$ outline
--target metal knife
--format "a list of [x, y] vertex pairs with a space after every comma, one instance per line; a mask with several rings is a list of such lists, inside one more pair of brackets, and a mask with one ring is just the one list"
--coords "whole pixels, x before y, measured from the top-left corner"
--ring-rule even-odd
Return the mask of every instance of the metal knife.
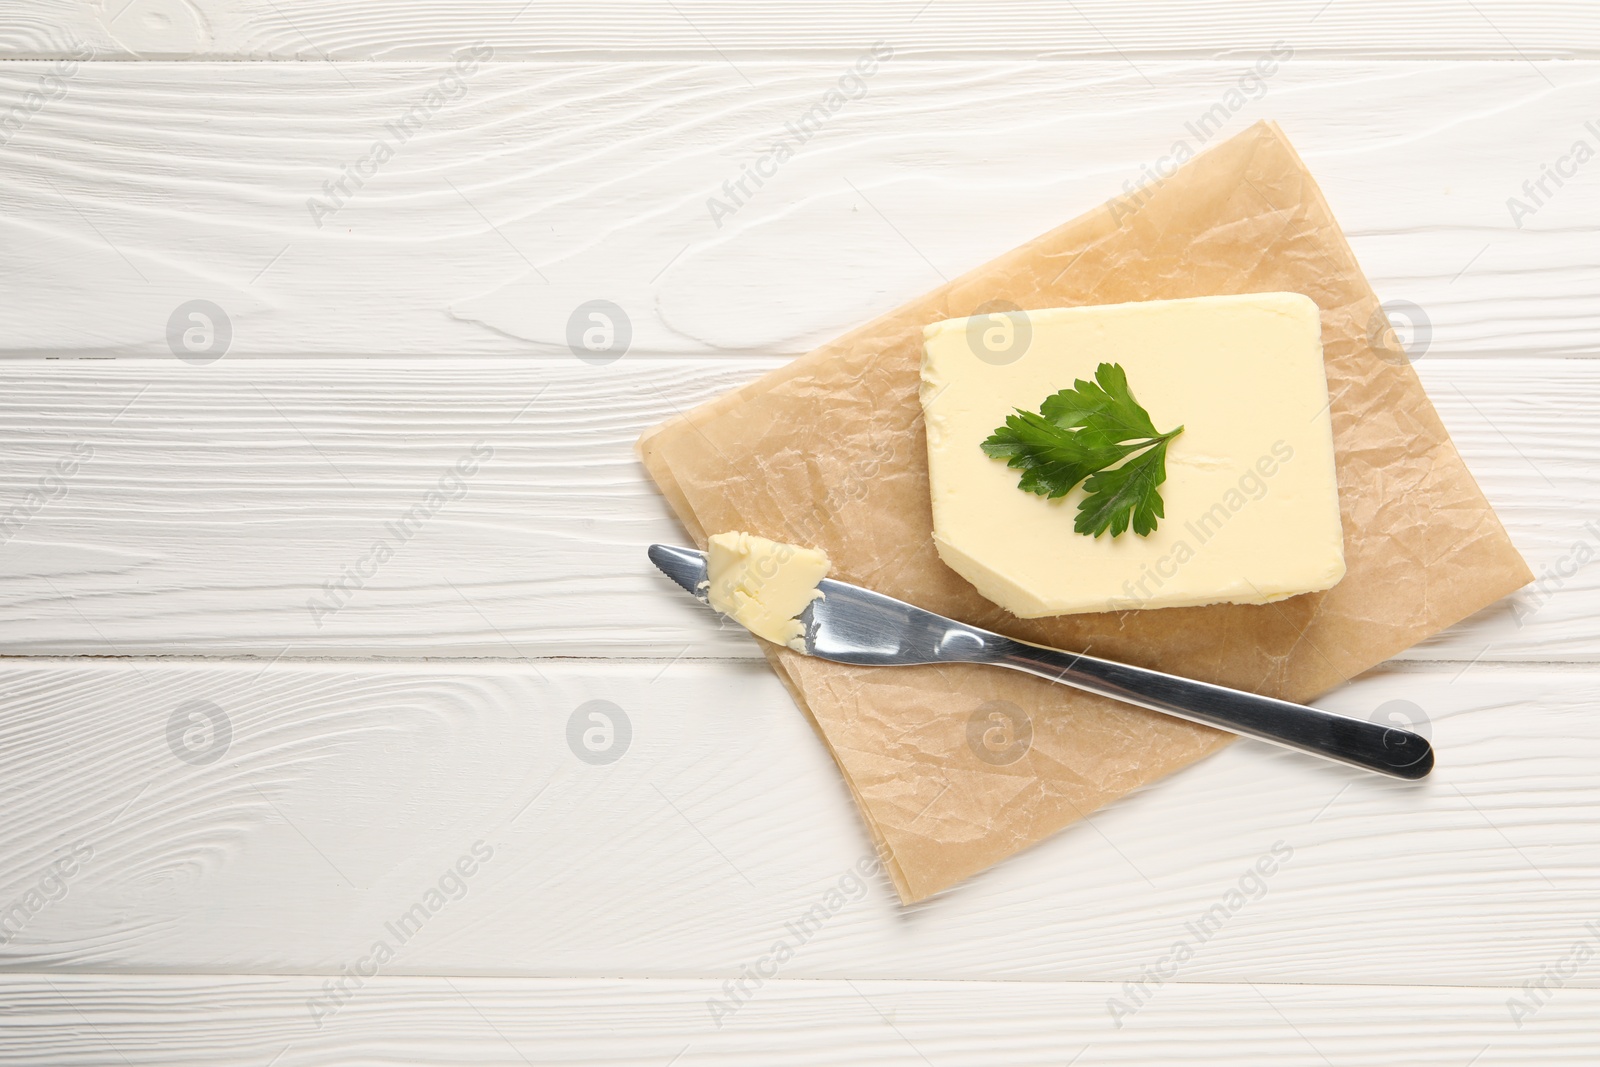
[[[800, 618], [805, 627], [804, 654], [845, 664], [881, 666], [976, 662], [1014, 669], [1089, 692], [1395, 778], [1417, 780], [1428, 776], [1435, 762], [1429, 741], [1414, 732], [1247, 692], [1014, 639], [940, 616], [896, 599], [850, 584], [829, 579], [820, 582], [823, 598], [813, 601]], [[651, 561], [680, 587], [706, 603], [707, 556], [694, 550], [658, 544], [648, 548]]]

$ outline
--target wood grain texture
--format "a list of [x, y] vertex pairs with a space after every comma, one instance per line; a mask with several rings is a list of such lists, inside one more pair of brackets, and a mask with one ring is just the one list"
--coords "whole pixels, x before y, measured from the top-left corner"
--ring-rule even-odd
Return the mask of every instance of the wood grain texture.
[[[1600, 341], [1594, 163], [1558, 187], [1544, 173], [1594, 132], [1600, 14], [1578, 0], [1277, 0], [1244, 6], [895, 0], [787, 9], [689, 0], [634, 0], [606, 7], [513, 0], [0, 0], [0, 357], [0, 511], [27, 502], [27, 523], [0, 545], [0, 653], [67, 652], [77, 660], [0, 660], [0, 1063], [956, 1063], [1592, 1064], [1599, 981], [1587, 963], [1519, 1020], [1508, 1005], [1591, 944], [1597, 865], [1595, 670], [1504, 661], [1595, 659], [1592, 422]], [[628, 452], [638, 429], [748, 378], [1122, 191], [1220, 108], [1218, 139], [1260, 118], [1278, 119], [1310, 162], [1383, 298], [1416, 305], [1413, 350], [1436, 404], [1543, 583], [1420, 649], [1328, 698], [1337, 710], [1424, 723], [1442, 752], [1437, 777], [1413, 791], [1244, 742], [921, 907], [900, 911], [878, 874], [855, 881], [869, 844], [830, 760], [743, 635], [720, 633], [640, 564], [643, 544], [680, 536]], [[496, 450], [378, 573], [318, 629], [305, 605], [481, 440]], [[881, 39], [895, 54], [780, 170], [718, 223], [708, 204]], [[568, 320], [590, 299], [615, 301], [632, 320], [628, 358], [588, 367], [568, 351]], [[171, 359], [173, 313], [195, 298], [219, 304], [233, 331], [226, 359], [203, 367]], [[706, 1004], [821, 908], [826, 920], [720, 1029]], [[315, 998], [391, 936], [395, 958], [317, 1028]], [[1193, 954], [1119, 1030], [1107, 1003], [1167, 964], [1182, 942]], [[610, 765], [579, 759], [595, 710], [629, 726], [625, 752]], [[352, 194], [328, 189], [387, 137], [396, 147]], [[329, 662], [325, 656], [485, 656], [500, 662]], [[1294, 850], [1257, 891], [1247, 876], [1278, 841]], [[1257, 84], [1247, 69], [1279, 41], [1294, 53]], [[493, 55], [451, 81], [454, 56], [477, 45]], [[260, 656], [256, 662], [82, 656]]]
[[[685, 539], [634, 456], [631, 443], [643, 429], [775, 367], [774, 360], [627, 359], [597, 368], [568, 356], [521, 363], [492, 360], [224, 360], [206, 367], [159, 360], [0, 362], [0, 436], [10, 461], [0, 473], [0, 517], [15, 515], [0, 558], [0, 649], [9, 654], [331, 656], [532, 656], [757, 657], [752, 638], [718, 621], [659, 575], [644, 559], [647, 544]], [[1600, 513], [1584, 504], [1600, 495], [1589, 456], [1597, 446], [1585, 421], [1600, 403], [1600, 364], [1585, 360], [1443, 360], [1428, 356], [1418, 366], [1462, 452], [1540, 581], [1407, 655], [1460, 660], [1593, 659], [1600, 630], [1600, 580], [1588, 561], [1600, 551]]]
[[[7, 782], [7, 832], [0, 840], [0, 922], [14, 913], [0, 956], [8, 970], [342, 974], [389, 945], [382, 973], [732, 978], [789, 942], [782, 978], [1133, 980], [1158, 967], [1173, 981], [1520, 985], [1593, 935], [1600, 813], [1591, 778], [1600, 750], [1600, 673], [1491, 667], [1386, 670], [1364, 677], [1324, 701], [1333, 710], [1419, 725], [1439, 747], [1440, 769], [1419, 787], [1346, 770], [1255, 742], [1241, 742], [921, 906], [898, 907], [836, 768], [763, 664], [321, 665], [284, 661], [274, 664], [13, 662], [0, 673], [0, 781]], [[597, 728], [596, 700], [614, 732], [582, 748], [622, 753], [608, 765], [580, 760], [568, 730]], [[452, 872], [476, 848], [491, 850], [463, 879]], [[1581, 968], [1566, 984], [1600, 987], [1600, 970]], [[52, 880], [53, 865], [74, 854], [73, 869]], [[1192, 958], [1165, 963], [1182, 942]], [[196, 718], [195, 700], [217, 710]]]
[[739, 4], [720, 0], [627, 0], [597, 9], [575, 0], [530, 4], [525, 0], [393, 0], [376, 8], [353, 0], [118, 0], [84, 5], [66, 0], [10, 0], [0, 7], [0, 55], [53, 56], [80, 40], [111, 57], [336, 60], [439, 58], [457, 47], [486, 40], [507, 57], [628, 54], [739, 57], [776, 52], [844, 52], [885, 36], [901, 41], [906, 50], [929, 55], [1032, 55], [1056, 58], [1109, 57], [1128, 62], [1159, 55], [1213, 56], [1267, 49], [1286, 38], [1305, 51], [1343, 56], [1566, 57], [1600, 54], [1600, 17], [1581, 0], [1479, 0], [1470, 4], [1431, 0], [1400, 5], [1372, 0], [1279, 0], [1221, 7], [1196, 0], [1167, 0], [1131, 6], [1107, 0], [1055, 4], [1033, 0], [986, 3], [976, 0], [890, 0], [869, 4], [829, 0], [793, 7]]
[[[1335, 62], [1294, 56], [1241, 95], [1247, 61], [1121, 63], [945, 62], [892, 57], [802, 145], [790, 132], [836, 86], [847, 64], [834, 58], [743, 63], [752, 85], [721, 61], [485, 63], [459, 74], [449, 64], [83, 63], [0, 144], [8, 208], [0, 222], [0, 353], [170, 358], [168, 321], [190, 299], [212, 300], [230, 319], [232, 354], [568, 355], [568, 324], [585, 301], [612, 300], [630, 318], [633, 353], [697, 356], [801, 353], [1133, 187], [1183, 143], [1192, 151], [1265, 117], [1279, 121], [1316, 174], [1382, 298], [1423, 308], [1430, 355], [1593, 355], [1600, 352], [1599, 272], [1592, 255], [1600, 220], [1595, 164], [1558, 188], [1542, 175], [1591, 132], [1600, 62]], [[0, 116], [27, 99], [53, 64], [0, 64]], [[1532, 181], [1546, 181], [1531, 214], [1513, 217], [1507, 202]], [[779, 168], [765, 153], [782, 137], [798, 145]], [[749, 165], [774, 170], [758, 189], [743, 174]], [[454, 98], [426, 106], [439, 87]]]
[[720, 994], [718, 984], [704, 981], [539, 981], [485, 978], [374, 978], [318, 1029], [311, 1021], [306, 1004], [321, 993], [316, 979], [288, 977], [145, 977], [136, 984], [110, 977], [24, 975], [0, 978], [1, 1062], [18, 1067], [102, 1064], [238, 1067], [441, 1062], [515, 1066], [536, 1063], [603, 1063], [626, 1067], [774, 1064], [857, 1064], [875, 1067], [1185, 1064], [1269, 1063], [1283, 1067], [1385, 1067], [1397, 1063], [1425, 1067], [1591, 1064], [1600, 1052], [1592, 1025], [1600, 1000], [1596, 990], [1562, 988], [1519, 1029], [1510, 1020], [1504, 991], [1490, 989], [1231, 985], [1169, 987], [1121, 1029], [1112, 1028], [1105, 1004], [1121, 992], [1115, 984], [960, 983], [847, 981], [767, 983], [718, 1029], [705, 1005]]

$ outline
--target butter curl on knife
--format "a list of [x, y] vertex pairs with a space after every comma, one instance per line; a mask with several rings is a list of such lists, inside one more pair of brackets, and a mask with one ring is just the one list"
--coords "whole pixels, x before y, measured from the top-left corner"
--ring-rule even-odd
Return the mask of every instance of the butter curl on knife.
[[711, 606], [765, 640], [805, 652], [804, 627], [799, 617], [812, 602], [823, 595], [818, 586], [830, 570], [830, 559], [822, 551], [774, 541], [744, 532], [727, 532], [710, 536], [707, 557], [707, 577], [704, 588]]

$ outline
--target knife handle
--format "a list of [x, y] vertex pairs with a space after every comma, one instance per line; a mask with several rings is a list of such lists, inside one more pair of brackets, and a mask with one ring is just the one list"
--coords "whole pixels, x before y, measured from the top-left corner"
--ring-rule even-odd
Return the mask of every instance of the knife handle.
[[1435, 764], [1430, 742], [1414, 732], [1243, 691], [1007, 638], [989, 647], [983, 661], [1015, 669], [1099, 695], [1396, 778], [1416, 781], [1427, 776]]

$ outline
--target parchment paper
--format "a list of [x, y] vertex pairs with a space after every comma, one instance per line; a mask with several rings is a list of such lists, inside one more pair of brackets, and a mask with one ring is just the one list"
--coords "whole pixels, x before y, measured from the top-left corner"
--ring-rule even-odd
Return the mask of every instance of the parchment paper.
[[[642, 460], [700, 547], [709, 532], [738, 530], [826, 549], [837, 577], [1012, 636], [1306, 702], [1520, 587], [1533, 577], [1464, 465], [1408, 362], [1369, 328], [1381, 311], [1318, 187], [1276, 125], [1258, 124], [1185, 165], [1144, 197], [1108, 203], [758, 380], [650, 431], [638, 442]], [[1000, 298], [1030, 308], [1280, 290], [1306, 293], [1320, 305], [1339, 472], [1348, 575], [1332, 590], [1262, 606], [1222, 605], [1020, 620], [987, 601], [940, 561], [934, 548], [918, 385], [922, 327]], [[903, 902], [918, 901], [1046, 837], [1108, 802], [1221, 748], [1232, 736], [990, 666], [850, 668], [762, 644], [775, 669], [828, 745], [851, 788]]]

